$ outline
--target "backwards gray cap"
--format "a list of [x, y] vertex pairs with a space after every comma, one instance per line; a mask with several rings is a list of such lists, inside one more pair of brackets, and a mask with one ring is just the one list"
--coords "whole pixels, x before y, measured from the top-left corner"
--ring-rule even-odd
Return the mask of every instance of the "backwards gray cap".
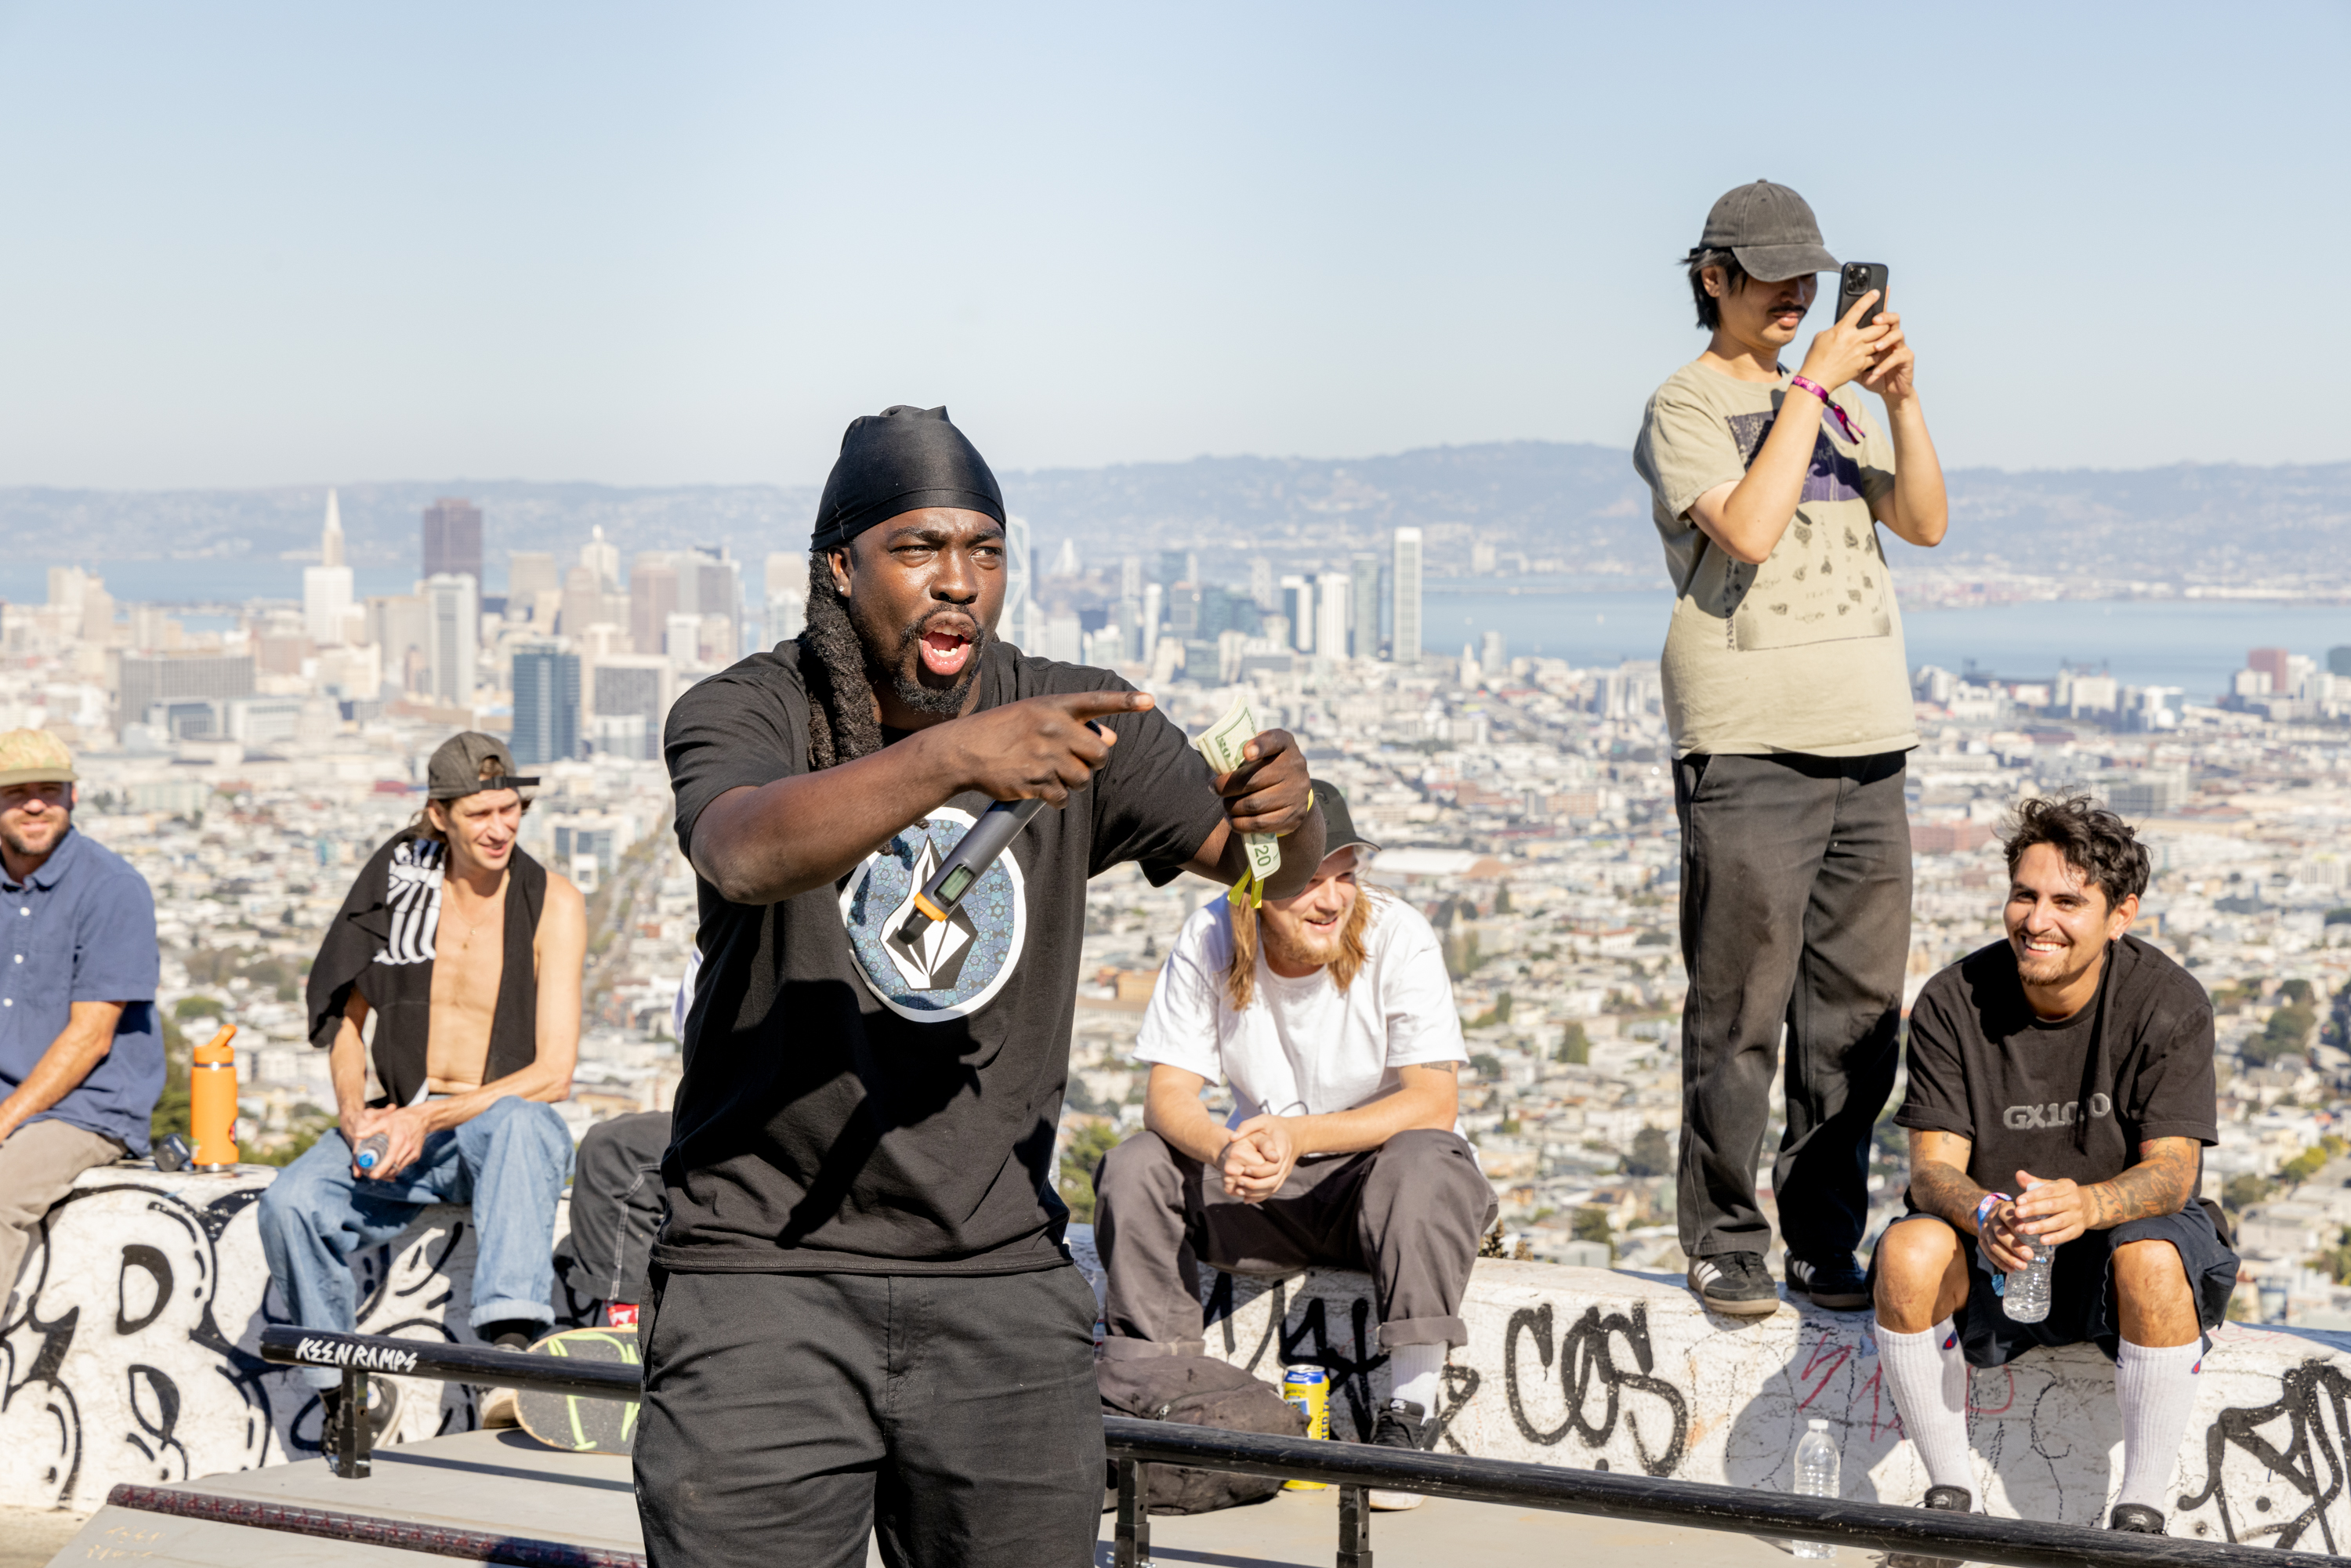
[[509, 748], [496, 737], [478, 731], [463, 731], [445, 739], [431, 757], [427, 772], [428, 799], [447, 801], [484, 791], [514, 789], [526, 802], [535, 796], [538, 777], [517, 777]]
[[1729, 249], [1750, 277], [1763, 282], [1778, 282], [1807, 274], [1838, 270], [1839, 263], [1824, 246], [1813, 212], [1793, 189], [1760, 179], [1725, 193], [1710, 209], [1699, 244], [1702, 249]]

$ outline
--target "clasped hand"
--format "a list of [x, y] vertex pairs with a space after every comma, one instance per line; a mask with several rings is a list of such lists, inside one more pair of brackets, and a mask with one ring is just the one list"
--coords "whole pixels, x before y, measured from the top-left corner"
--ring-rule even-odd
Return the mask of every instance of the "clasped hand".
[[2059, 1247], [2085, 1234], [2091, 1218], [2085, 1190], [2069, 1177], [2044, 1181], [2021, 1170], [2015, 1174], [2020, 1188], [2028, 1188], [2023, 1197], [1996, 1205], [1987, 1216], [1979, 1234], [1988, 1258], [2003, 1272], [2013, 1272], [2029, 1266], [2038, 1247]]
[[1226, 1193], [1250, 1204], [1260, 1203], [1280, 1192], [1301, 1153], [1291, 1119], [1263, 1113], [1243, 1122], [1221, 1153], [1219, 1163]]

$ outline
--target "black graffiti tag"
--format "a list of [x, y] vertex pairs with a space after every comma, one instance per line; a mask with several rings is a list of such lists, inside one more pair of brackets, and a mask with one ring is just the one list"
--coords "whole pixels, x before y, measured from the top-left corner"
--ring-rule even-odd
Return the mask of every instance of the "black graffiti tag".
[[[2208, 1428], [2205, 1444], [2207, 1474], [2203, 1491], [2179, 1499], [2180, 1510], [2191, 1510], [2217, 1498], [2223, 1529], [2230, 1542], [2273, 1534], [2278, 1550], [2291, 1549], [2314, 1523], [2318, 1527], [2326, 1552], [2339, 1552], [2326, 1512], [2346, 1488], [2346, 1448], [2351, 1448], [2351, 1381], [2334, 1366], [2313, 1360], [2283, 1375], [2280, 1399], [2267, 1406], [2224, 1409]], [[2222, 1467], [2227, 1447], [2233, 1443], [2273, 1475], [2281, 1478], [2307, 1501], [2307, 1507], [2288, 1520], [2248, 1531], [2241, 1538], [2230, 1505]], [[2259, 1435], [2257, 1428], [2282, 1416], [2289, 1422], [2290, 1437], [2283, 1450]], [[2256, 1508], [2266, 1510], [2268, 1499], [2256, 1499]], [[2332, 1408], [2332, 1431], [2325, 1416]]]
[[[1687, 1401], [1671, 1384], [1653, 1375], [1654, 1358], [1643, 1305], [1603, 1317], [1597, 1307], [1589, 1308], [1557, 1344], [1556, 1359], [1568, 1414], [1555, 1428], [1541, 1429], [1529, 1416], [1522, 1395], [1519, 1345], [1521, 1333], [1529, 1334], [1546, 1374], [1554, 1364], [1553, 1309], [1549, 1303], [1513, 1312], [1505, 1332], [1506, 1395], [1512, 1418], [1526, 1439], [1547, 1448], [1556, 1446], [1572, 1428], [1587, 1448], [1602, 1448], [1613, 1436], [1626, 1394], [1646, 1394], [1664, 1405], [1671, 1427], [1669, 1439], [1654, 1453], [1644, 1438], [1637, 1420], [1628, 1422], [1635, 1451], [1644, 1470], [1653, 1478], [1672, 1475], [1683, 1458], [1688, 1427]], [[1584, 1411], [1594, 1381], [1604, 1390], [1604, 1409], [1597, 1422], [1587, 1419]], [[1615, 1365], [1610, 1342], [1619, 1336], [1627, 1344], [1636, 1370], [1628, 1372]]]

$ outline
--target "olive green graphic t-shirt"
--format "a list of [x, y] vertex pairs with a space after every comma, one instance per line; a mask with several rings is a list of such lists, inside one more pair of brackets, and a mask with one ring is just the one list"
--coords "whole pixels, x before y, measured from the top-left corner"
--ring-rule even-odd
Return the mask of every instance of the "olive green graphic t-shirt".
[[1831, 418], [1823, 418], [1794, 518], [1768, 559], [1758, 567], [1737, 561], [1707, 538], [1687, 513], [1698, 497], [1743, 476], [1791, 390], [1787, 378], [1771, 384], [1739, 381], [1693, 363], [1674, 373], [1651, 397], [1635, 448], [1635, 465], [1654, 494], [1654, 517], [1677, 592], [1662, 661], [1663, 698], [1677, 755], [1797, 753], [1848, 758], [1912, 748], [1917, 742], [1900, 618], [1869, 503], [1891, 492], [1895, 476], [1891, 447], [1850, 384], [1834, 394], [1863, 437], [1858, 447], [1846, 443]]

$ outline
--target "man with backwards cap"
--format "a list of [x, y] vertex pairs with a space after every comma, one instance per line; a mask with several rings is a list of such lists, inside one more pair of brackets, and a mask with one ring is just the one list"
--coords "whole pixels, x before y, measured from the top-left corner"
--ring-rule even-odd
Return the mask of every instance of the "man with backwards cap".
[[[1917, 741], [1897, 605], [1876, 528], [1922, 547], [1942, 539], [1948, 507], [1899, 317], [1887, 310], [1862, 327], [1874, 291], [1813, 338], [1796, 373], [1780, 361], [1816, 297], [1816, 273], [1838, 270], [1807, 203], [1789, 188], [1758, 180], [1719, 198], [1685, 265], [1708, 349], [1666, 381], [1650, 400], [1635, 453], [1677, 591], [1660, 665], [1682, 839], [1681, 937], [1689, 986], [1683, 1019], [1684, 1118], [1677, 1159], [1677, 1220], [1691, 1288], [1709, 1308], [1730, 1315], [1768, 1315], [1780, 1302], [1763, 1258], [1772, 1240], [1755, 1181], [1782, 1031], [1786, 1034], [1786, 1124], [1773, 1171], [1788, 1287], [1824, 1307], [1854, 1311], [1869, 1300], [1855, 1251], [1866, 1218], [1865, 1151], [1893, 1081], [1908, 930], [1910, 873], [1904, 756]], [[1873, 422], [1855, 386], [1884, 399], [1886, 431]]]
[[[633, 1453], [648, 1555], [656, 1564], [861, 1564], [874, 1536], [887, 1563], [1029, 1565], [1092, 1561], [1104, 1459], [1092, 1333], [1097, 1303], [1061, 1243], [1067, 1215], [1051, 1185], [1089, 876], [1132, 860], [1157, 884], [1187, 869], [1230, 884], [1247, 869], [1241, 833], [1295, 833], [1269, 896], [1296, 890], [1321, 857], [1302, 756], [1282, 731], [1255, 737], [1252, 767], [1218, 779], [1151, 701], [1107, 672], [1029, 657], [995, 637], [1006, 581], [1003, 500], [987, 465], [942, 410], [900, 406], [851, 423], [814, 528], [807, 631], [692, 687], [674, 707], [665, 739], [680, 843], [700, 877], [700, 954], [665, 1177], [670, 1213], [654, 1256], [644, 1405]], [[940, 924], [913, 908], [934, 869], [993, 801], [1050, 801]]]
[[[430, 758], [424, 810], [371, 856], [327, 932], [307, 982], [312, 1044], [329, 1051], [340, 1135], [321, 1138], [265, 1191], [257, 1219], [272, 1277], [296, 1325], [350, 1333], [356, 1311], [350, 1259], [398, 1235], [426, 1204], [471, 1204], [478, 1239], [468, 1323], [483, 1341], [521, 1350], [552, 1320], [553, 1222], [573, 1154], [569, 1130], [550, 1103], [568, 1099], [577, 1054], [585, 943], [585, 903], [576, 888], [517, 846], [534, 778], [518, 778], [506, 744], [485, 733], [460, 732]], [[341, 1417], [337, 1371], [320, 1367], [303, 1374], [322, 1396], [322, 1442]], [[384, 1095], [370, 1102], [365, 1086], [371, 1060]], [[371, 1013], [376, 1022], [371, 1051], [360, 1032]]]

